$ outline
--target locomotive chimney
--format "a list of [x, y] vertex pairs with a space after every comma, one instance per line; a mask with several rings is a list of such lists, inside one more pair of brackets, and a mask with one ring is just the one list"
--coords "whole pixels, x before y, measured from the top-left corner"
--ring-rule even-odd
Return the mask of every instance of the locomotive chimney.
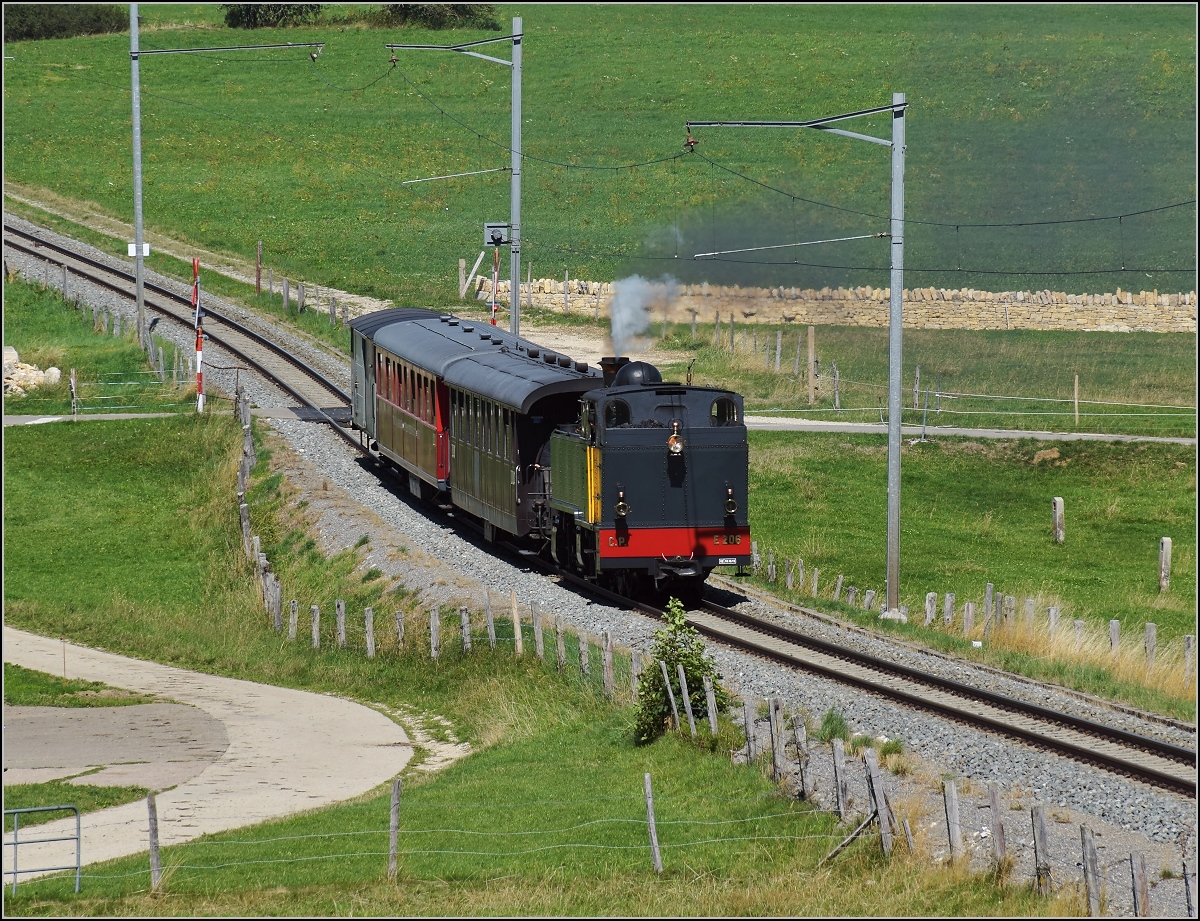
[[619, 368], [629, 363], [630, 359], [627, 357], [602, 357], [599, 362], [603, 375], [604, 386], [609, 387], [612, 383]]

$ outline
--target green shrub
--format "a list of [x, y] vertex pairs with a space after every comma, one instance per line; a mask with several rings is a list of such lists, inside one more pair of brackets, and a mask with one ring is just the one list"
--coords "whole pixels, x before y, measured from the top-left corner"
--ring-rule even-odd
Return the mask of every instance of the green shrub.
[[685, 608], [677, 598], [671, 598], [664, 613], [667, 627], [656, 631], [651, 654], [653, 662], [643, 673], [639, 681], [634, 726], [635, 742], [645, 745], [662, 735], [671, 716], [670, 702], [658, 662], [665, 663], [680, 714], [685, 708], [674, 683], [678, 664], [683, 664], [693, 712], [708, 712], [703, 682], [705, 676], [712, 678], [718, 712], [728, 712], [731, 697], [720, 682], [721, 678], [697, 631], [687, 625]]
[[823, 716], [820, 728], [817, 735], [822, 742], [829, 742], [836, 738], [840, 738], [844, 741], [850, 741], [851, 735], [849, 725], [844, 716], [838, 710], [830, 710]]
[[481, 4], [429, 4], [384, 4], [378, 16], [378, 24], [386, 26], [409, 26], [432, 29], [475, 28], [497, 30], [501, 29], [494, 6]]
[[276, 27], [295, 26], [315, 23], [319, 17], [322, 4], [222, 4], [221, 9], [225, 10], [225, 24], [231, 28], [239, 28], [250, 29]]
[[129, 28], [128, 7], [103, 4], [7, 4], [3, 5], [3, 25], [6, 42], [63, 38], [87, 35], [123, 32]]

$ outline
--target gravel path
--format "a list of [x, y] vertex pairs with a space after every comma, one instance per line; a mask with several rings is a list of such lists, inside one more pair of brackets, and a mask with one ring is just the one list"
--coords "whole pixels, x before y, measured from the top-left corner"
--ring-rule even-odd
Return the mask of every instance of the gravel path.
[[[934, 858], [947, 854], [947, 836], [938, 782], [944, 777], [959, 778], [963, 820], [974, 863], [982, 867], [991, 853], [990, 819], [985, 809], [988, 782], [1000, 787], [1007, 810], [1004, 821], [1009, 848], [1018, 851], [1016, 879], [1033, 877], [1029, 806], [1043, 803], [1051, 816], [1051, 857], [1055, 882], [1074, 882], [1080, 879], [1080, 823], [1095, 829], [1107, 881], [1108, 913], [1130, 915], [1129, 853], [1145, 853], [1153, 882], [1152, 914], [1185, 917], [1182, 860], [1195, 870], [1197, 809], [1195, 802], [1041, 751], [890, 702], [822, 678], [794, 671], [741, 652], [713, 645], [712, 653], [732, 690], [748, 698], [781, 697], [787, 710], [800, 711], [817, 721], [830, 709], [839, 709], [857, 733], [903, 740], [913, 771], [903, 777], [887, 774], [888, 798], [911, 805], [914, 831]], [[420, 593], [424, 605], [466, 603], [481, 608], [485, 588], [506, 596], [513, 589], [524, 604], [536, 603], [545, 614], [594, 633], [610, 630], [620, 646], [647, 651], [657, 624], [646, 616], [605, 606], [496, 555], [414, 504], [403, 483], [360, 461], [323, 426], [284, 419], [269, 420], [289, 450], [277, 452], [277, 463], [306, 496], [318, 536], [329, 553], [350, 547], [365, 533], [371, 537], [365, 562]], [[952, 675], [1057, 708], [1110, 722], [1129, 730], [1195, 746], [1195, 732], [1117, 712], [1044, 686], [999, 676], [879, 638], [811, 621], [804, 628], [847, 641], [873, 654], [891, 656], [924, 669]], [[337, 380], [346, 378], [345, 360], [332, 359], [303, 337], [292, 337], [292, 348]], [[830, 806], [831, 768], [827, 745], [814, 750], [818, 800]], [[242, 383], [255, 407], [287, 405], [273, 389], [242, 375]], [[209, 385], [231, 391], [234, 381], [213, 371]], [[99, 295], [109, 306], [132, 313], [109, 296]], [[852, 797], [865, 803], [865, 790], [852, 786]], [[758, 602], [741, 602], [761, 614], [768, 610]]]

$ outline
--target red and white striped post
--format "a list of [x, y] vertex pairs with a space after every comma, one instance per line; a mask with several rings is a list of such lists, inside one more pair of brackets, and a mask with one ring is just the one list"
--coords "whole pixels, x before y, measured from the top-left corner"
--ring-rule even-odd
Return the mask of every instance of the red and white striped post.
[[202, 322], [203, 314], [200, 304], [199, 262], [198, 258], [193, 258], [193, 265], [194, 279], [192, 297], [192, 304], [195, 310], [196, 350], [197, 413], [203, 413], [205, 400], [202, 365], [203, 337]]

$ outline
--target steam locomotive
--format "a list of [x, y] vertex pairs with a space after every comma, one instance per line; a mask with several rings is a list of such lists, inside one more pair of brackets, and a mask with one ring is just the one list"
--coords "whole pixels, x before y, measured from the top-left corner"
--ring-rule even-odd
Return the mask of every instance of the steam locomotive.
[[366, 434], [372, 455], [406, 474], [413, 495], [446, 502], [480, 520], [489, 542], [505, 534], [524, 540], [576, 574], [631, 596], [653, 589], [682, 596], [695, 594], [716, 566], [748, 566], [752, 552], [747, 514], [748, 448], [742, 397], [730, 391], [665, 382], [652, 364], [621, 357], [601, 359], [599, 370], [492, 326], [425, 309], [395, 308], [366, 315], [351, 322], [352, 374], [352, 425]]

